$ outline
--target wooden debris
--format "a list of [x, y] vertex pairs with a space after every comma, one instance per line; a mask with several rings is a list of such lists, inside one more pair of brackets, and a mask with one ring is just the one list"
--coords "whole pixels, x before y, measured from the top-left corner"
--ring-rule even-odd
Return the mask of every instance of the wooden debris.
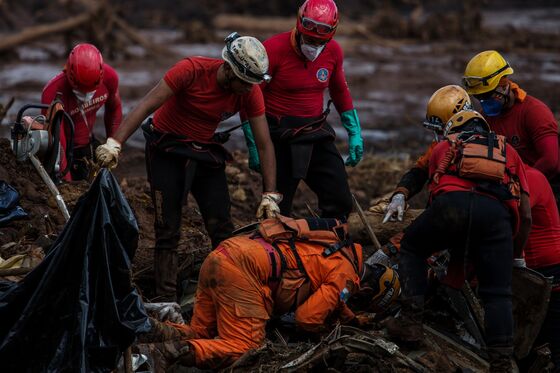
[[[423, 210], [419, 209], [408, 209], [404, 216], [403, 222], [388, 222], [382, 225], [383, 214], [379, 213], [375, 213], [368, 211], [364, 212], [365, 217], [371, 226], [375, 228], [375, 234], [381, 244], [386, 243], [393, 236], [406, 228], [415, 218], [421, 214]], [[349, 227], [349, 232], [352, 238], [357, 242], [364, 244], [372, 244], [371, 239], [367, 233], [366, 228], [360, 217], [357, 213], [351, 213], [348, 219]]]

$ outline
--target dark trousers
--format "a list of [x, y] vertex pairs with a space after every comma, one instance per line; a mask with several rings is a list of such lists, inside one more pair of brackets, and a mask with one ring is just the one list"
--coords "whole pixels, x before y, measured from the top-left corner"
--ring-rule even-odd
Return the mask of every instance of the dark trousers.
[[176, 251], [180, 236], [180, 231], [182, 207], [189, 191], [193, 194], [203, 218], [206, 229], [211, 239], [214, 248], [223, 240], [230, 237], [234, 228], [230, 215], [230, 209], [231, 205], [225, 172], [225, 167], [213, 167], [201, 162], [165, 152], [146, 146], [146, 158], [148, 177], [151, 187], [152, 200], [154, 205], [155, 217], [156, 250], [169, 250]]
[[474, 264], [479, 283], [479, 294], [483, 301], [485, 313], [486, 342], [489, 347], [501, 346], [506, 347], [511, 346], [513, 342], [512, 291], [511, 289], [513, 252], [512, 230], [509, 210], [500, 202], [493, 198], [470, 192], [451, 192], [437, 196], [430, 206], [407, 228], [401, 243], [401, 257], [399, 265], [399, 272], [404, 297], [412, 298], [424, 295], [427, 287], [427, 271], [426, 260], [432, 253], [446, 249], [450, 250], [452, 257], [456, 255], [463, 257], [467, 255]]
[[95, 149], [101, 144], [96, 139], [92, 139], [92, 141], [88, 145], [74, 149], [73, 154], [73, 159], [72, 164], [69, 170], [74, 181], [81, 180], [87, 180], [88, 176], [89, 176], [90, 166], [87, 162], [91, 162], [95, 161]]
[[[309, 162], [307, 174], [303, 180], [318, 197], [318, 206], [321, 212], [321, 217], [330, 218], [346, 218], [352, 210], [352, 201], [350, 189], [348, 183], [348, 178], [342, 158], [332, 141], [324, 141], [312, 144], [313, 148]], [[292, 167], [292, 156], [289, 143], [275, 142], [275, 149], [277, 168], [277, 187], [279, 192], [283, 194], [283, 199], [279, 206], [283, 215], [290, 216], [294, 197], [301, 178], [293, 178]]]

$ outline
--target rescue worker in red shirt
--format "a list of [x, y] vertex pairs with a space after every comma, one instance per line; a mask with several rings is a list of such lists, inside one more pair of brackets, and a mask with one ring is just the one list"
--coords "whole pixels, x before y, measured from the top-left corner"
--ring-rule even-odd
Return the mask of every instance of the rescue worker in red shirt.
[[[329, 109], [323, 112], [324, 92], [328, 88], [333, 103], [341, 117], [342, 124], [348, 133], [349, 149], [345, 165], [356, 166], [363, 156], [363, 144], [359, 119], [353, 104], [343, 68], [343, 53], [339, 44], [332, 39], [335, 34], [339, 19], [337, 7], [333, 0], [306, 0], [298, 11], [296, 29], [273, 36], [264, 42], [269, 58], [272, 81], [261, 85], [266, 105], [266, 114], [275, 148], [277, 163], [277, 186], [283, 197], [280, 208], [283, 215], [290, 215], [294, 196], [301, 179], [317, 194], [319, 208], [323, 217], [346, 217], [352, 209], [352, 201], [343, 160], [334, 144], [334, 130], [325, 122]], [[259, 169], [259, 160], [249, 128], [244, 126], [249, 151], [250, 165], [253, 169]]]
[[434, 148], [441, 139], [443, 132], [443, 128], [453, 115], [462, 110], [469, 110], [473, 108], [470, 98], [464, 89], [456, 85], [447, 85], [434, 92], [428, 101], [426, 113], [426, 120], [423, 124], [426, 128], [433, 131], [435, 138], [425, 153], [420, 156], [413, 167], [403, 175], [392, 195], [389, 203], [386, 208], [386, 215], [384, 216], [383, 223], [389, 221], [402, 221], [406, 205], [406, 201], [421, 191], [428, 180], [429, 164], [429, 159]]
[[[474, 111], [460, 111], [451, 118], [444, 129], [444, 136], [449, 137], [448, 141], [442, 141], [435, 147], [429, 160], [429, 175], [430, 205], [405, 231], [401, 244], [399, 271], [402, 283], [404, 301], [401, 324], [409, 324], [406, 329], [410, 341], [417, 341], [421, 335], [421, 317], [427, 282], [426, 260], [432, 253], [446, 249], [450, 251], [452, 257], [470, 258], [474, 264], [479, 282], [479, 294], [483, 301], [485, 313], [486, 344], [492, 372], [511, 372], [510, 358], [513, 352], [513, 324], [511, 290], [512, 267], [514, 258], [520, 258], [531, 226], [531, 215], [527, 181], [524, 166], [518, 154], [503, 138], [488, 131], [489, 127], [482, 115]], [[484, 156], [490, 153], [492, 157]]]
[[541, 171], [547, 178], [551, 184], [558, 205], [560, 198], [558, 125], [551, 110], [541, 101], [529, 95], [508, 77], [515, 72], [509, 64], [497, 51], [490, 50], [479, 53], [470, 60], [465, 69], [463, 83], [468, 93], [480, 101], [484, 115], [493, 131], [506, 137], [508, 142], [515, 148], [525, 163]]
[[[43, 90], [41, 100], [42, 104], [50, 104], [59, 94], [65, 111], [69, 113], [74, 123], [74, 147], [72, 156], [73, 161], [65, 180], [82, 180], [87, 178], [89, 172], [88, 163], [94, 159], [94, 150], [99, 144], [93, 135], [97, 112], [103, 107], [106, 137], [112, 137], [121, 123], [122, 115], [122, 107], [118, 87], [119, 82], [117, 74], [113, 68], [103, 62], [102, 56], [98, 49], [92, 44], [83, 43], [76, 45], [70, 53], [63, 71], [49, 81]], [[67, 167], [66, 150], [66, 137], [70, 133], [63, 122], [60, 139], [61, 147], [61, 171]], [[29, 117], [23, 117], [29, 126], [34, 120]]]
[[230, 235], [234, 227], [230, 215], [230, 200], [225, 172], [225, 161], [232, 157], [215, 138], [214, 133], [220, 122], [242, 111], [248, 118], [255, 135], [260, 155], [263, 160], [263, 196], [257, 212], [258, 218], [273, 216], [279, 211], [277, 203], [282, 197], [275, 190], [276, 167], [273, 148], [264, 114], [264, 103], [261, 91], [257, 84], [269, 79], [267, 54], [261, 43], [255, 38], [232, 33], [226, 40], [221, 59], [198, 57], [185, 58], [174, 65], [157, 84], [126, 117], [116, 133], [97, 149], [97, 158], [101, 166], [114, 167], [117, 163], [122, 145], [149, 115], [155, 111], [154, 117], [142, 125], [146, 139], [146, 162], [155, 214], [156, 247], [154, 252], [156, 293], [161, 300], [176, 301], [177, 247], [180, 237], [181, 211], [187, 192], [192, 192], [200, 210], [208, 233], [214, 247]]
[[[337, 321], [357, 325], [361, 324], [359, 318], [345, 305], [349, 298], [374, 312], [390, 305], [400, 293], [400, 286], [397, 275], [392, 269], [379, 265], [363, 265], [361, 246], [350, 241], [347, 235], [347, 226], [336, 219], [313, 218], [297, 220], [281, 217], [264, 220], [256, 233], [233, 237], [224, 241], [206, 259], [201, 268], [192, 320], [189, 325], [170, 324], [180, 333], [172, 331], [164, 333], [177, 339], [166, 344], [151, 345], [151, 353], [161, 353], [168, 364], [177, 361], [182, 365], [213, 369], [222, 368], [232, 363], [248, 350], [258, 348], [264, 342], [266, 322], [273, 316], [280, 316], [294, 311], [296, 327], [308, 332], [324, 332]], [[160, 323], [153, 322], [154, 328], [165, 329]], [[313, 243], [315, 236], [319, 237], [323, 244]], [[304, 242], [297, 237], [312, 237]]]
[[532, 219], [531, 231], [524, 249], [524, 259], [526, 266], [539, 272], [545, 276], [554, 278], [553, 285], [546, 318], [542, 326], [540, 335], [534, 345], [538, 346], [548, 342], [551, 353], [551, 358], [555, 366], [556, 371], [560, 371], [560, 218], [552, 190], [545, 177], [541, 172], [526, 165], [526, 174], [529, 187]]

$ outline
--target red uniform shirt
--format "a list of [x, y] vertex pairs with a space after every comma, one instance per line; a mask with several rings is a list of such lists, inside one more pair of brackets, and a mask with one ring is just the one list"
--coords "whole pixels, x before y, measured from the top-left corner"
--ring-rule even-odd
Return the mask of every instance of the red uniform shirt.
[[218, 69], [224, 62], [223, 60], [203, 57], [184, 58], [168, 70], [164, 77], [165, 81], [174, 93], [154, 114], [154, 126], [160, 132], [177, 134], [199, 142], [210, 142], [215, 131], [220, 122], [225, 120], [243, 110], [248, 118], [256, 117], [264, 114], [264, 102], [261, 90], [255, 85], [249, 93], [240, 95], [225, 90], [218, 85], [217, 78]]
[[[433, 149], [431, 157], [429, 161], [429, 177], [430, 181], [429, 188], [431, 195], [431, 199], [440, 194], [456, 191], [471, 191], [478, 184], [473, 180], [468, 179], [449, 174], [442, 175], [437, 185], [432, 179], [438, 166], [444, 157], [450, 146], [449, 141], [442, 141], [436, 145]], [[515, 175], [519, 180], [520, 187], [522, 191], [529, 193], [529, 187], [526, 177], [524, 164], [516, 151], [508, 144], [506, 144], [506, 166], [509, 171], [509, 176], [506, 171], [503, 182], [507, 184], [510, 180], [510, 175]], [[519, 226], [519, 201], [515, 200], [504, 202], [510, 211], [512, 217], [513, 233], [516, 234]]]
[[343, 68], [343, 53], [339, 44], [333, 40], [329, 41], [322, 52], [313, 63], [296, 51], [295, 35], [293, 31], [279, 34], [270, 38], [263, 43], [267, 51], [269, 62], [269, 74], [273, 77], [270, 83], [261, 85], [265, 100], [267, 114], [276, 116], [319, 117], [323, 111], [324, 89], [329, 88], [330, 95], [339, 114], [354, 108]]
[[560, 263], [560, 219], [558, 210], [552, 190], [545, 176], [539, 171], [530, 167], [526, 167], [526, 173], [530, 191], [530, 197], [532, 220], [531, 230], [524, 250], [526, 262], [529, 268], [542, 268]]
[[[49, 81], [43, 90], [41, 102], [45, 104], [49, 104], [55, 99], [58, 92], [62, 94], [61, 98], [64, 106], [65, 111], [69, 113], [74, 123], [74, 147], [77, 148], [83, 147], [89, 144], [96, 120], [96, 113], [101, 107], [105, 106], [105, 110], [104, 119], [107, 137], [111, 137], [120, 124], [122, 117], [122, 107], [118, 89], [118, 76], [114, 69], [104, 63], [104, 71], [103, 80], [99, 87], [95, 90], [95, 94], [91, 101], [84, 103], [79, 103], [64, 72], [62, 72]], [[64, 147], [65, 145], [65, 140], [60, 139]]]
[[550, 178], [558, 172], [559, 155], [558, 146], [558, 125], [551, 110], [541, 101], [527, 94], [514, 83], [510, 83], [516, 97], [515, 103], [510, 109], [498, 116], [486, 118], [493, 131], [506, 137], [508, 143], [514, 147], [525, 163], [538, 169]]

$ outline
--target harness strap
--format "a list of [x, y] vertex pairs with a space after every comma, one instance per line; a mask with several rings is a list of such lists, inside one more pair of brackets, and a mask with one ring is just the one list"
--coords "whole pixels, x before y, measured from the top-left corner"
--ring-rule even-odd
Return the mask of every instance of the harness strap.
[[256, 238], [255, 241], [259, 242], [264, 249], [268, 253], [272, 269], [272, 275], [269, 280], [275, 282], [279, 280], [281, 276], [282, 270], [282, 259], [286, 259], [279, 255], [280, 259], [280, 263], [277, 263], [276, 253], [277, 254], [276, 249], [262, 238]]

